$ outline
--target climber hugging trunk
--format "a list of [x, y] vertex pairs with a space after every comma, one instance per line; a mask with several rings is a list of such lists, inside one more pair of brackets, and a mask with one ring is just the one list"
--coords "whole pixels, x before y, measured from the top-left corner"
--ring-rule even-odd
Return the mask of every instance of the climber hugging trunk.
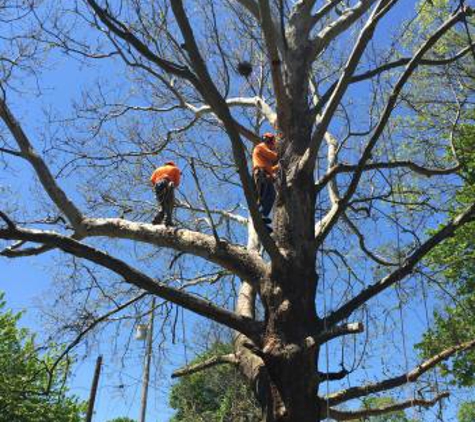
[[272, 232], [270, 214], [275, 200], [276, 194], [274, 184], [278, 167], [278, 158], [276, 150], [276, 139], [274, 134], [270, 133], [265, 133], [261, 139], [264, 141], [255, 146], [252, 156], [253, 166], [253, 175], [261, 214], [264, 222], [269, 232]]

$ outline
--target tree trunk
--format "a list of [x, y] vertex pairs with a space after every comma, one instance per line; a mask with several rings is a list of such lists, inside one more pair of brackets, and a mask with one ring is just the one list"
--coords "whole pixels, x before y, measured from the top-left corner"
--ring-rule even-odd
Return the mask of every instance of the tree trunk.
[[[278, 246], [284, 251], [286, 256], [283, 262], [273, 264], [270, 277], [262, 283], [261, 292], [265, 306], [265, 321], [266, 327], [262, 350], [269, 384], [268, 405], [266, 415], [266, 422], [315, 422], [318, 418], [319, 412], [317, 396], [318, 383], [317, 356], [318, 350], [309, 339], [315, 335], [319, 324], [315, 303], [315, 291], [317, 286], [314, 217], [314, 209], [313, 178], [311, 174], [294, 174], [293, 179], [287, 180], [283, 178], [278, 181], [278, 195], [274, 215]], [[292, 174], [286, 170], [283, 174]]]

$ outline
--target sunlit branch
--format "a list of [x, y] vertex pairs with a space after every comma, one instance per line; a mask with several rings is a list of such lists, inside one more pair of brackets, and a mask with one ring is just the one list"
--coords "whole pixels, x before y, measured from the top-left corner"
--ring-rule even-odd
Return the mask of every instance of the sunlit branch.
[[23, 240], [53, 246], [77, 257], [85, 259], [109, 270], [123, 277], [125, 281], [137, 287], [182, 307], [240, 332], [251, 338], [257, 338], [261, 329], [259, 323], [248, 318], [242, 317], [232, 312], [217, 306], [210, 302], [175, 288], [168, 286], [153, 279], [122, 261], [102, 251], [70, 238], [51, 232], [19, 228], [15, 226], [15, 228], [0, 229], [0, 239], [11, 240]]
[[228, 354], [226, 355], [222, 355], [214, 356], [202, 362], [192, 365], [187, 366], [176, 371], [172, 373], [172, 378], [176, 378], [185, 376], [190, 375], [215, 366], [223, 364], [233, 364], [235, 365], [239, 362], [235, 354]]

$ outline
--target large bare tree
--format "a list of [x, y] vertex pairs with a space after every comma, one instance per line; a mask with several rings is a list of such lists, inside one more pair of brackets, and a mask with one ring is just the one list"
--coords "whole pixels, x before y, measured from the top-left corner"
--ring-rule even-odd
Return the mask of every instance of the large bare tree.
[[[459, 65], [473, 59], [469, 8], [462, 3], [451, 4], [427, 25], [417, 18], [431, 3], [407, 4], [397, 0], [326, 1], [302, 0], [191, 0], [123, 1], [80, 0], [71, 2], [14, 2], [0, 6], [5, 26], [27, 19], [32, 23], [22, 35], [5, 34], [2, 55], [2, 91], [0, 113], [3, 125], [1, 154], [5, 164], [24, 159], [32, 166], [43, 193], [28, 198], [28, 209], [4, 205], [0, 238], [7, 243], [1, 254], [10, 259], [59, 251], [118, 276], [122, 283], [100, 287], [109, 309], [101, 316], [85, 318], [87, 324], [65, 353], [99, 324], [150, 294], [234, 330], [235, 352], [177, 372], [178, 377], [218, 364], [236, 364], [252, 385], [266, 421], [352, 420], [416, 406], [430, 407], [448, 394], [444, 392], [408, 399], [386, 407], [353, 411], [340, 405], [365, 396], [388, 391], [417, 381], [441, 362], [475, 346], [475, 340], [451, 348], [416, 366], [389, 378], [331, 392], [327, 383], [345, 378], [349, 371], [330, 372], [336, 361], [328, 354], [328, 344], [365, 331], [362, 319], [379, 297], [388, 308], [401, 287], [422, 271], [421, 262], [434, 248], [475, 217], [475, 203], [428, 236], [427, 229], [446, 215], [444, 205], [454, 194], [459, 164], [452, 143], [458, 126], [471, 102], [465, 74], [456, 72]], [[16, 71], [35, 75], [41, 82], [40, 62], [50, 49], [88, 63], [110, 62], [124, 73], [119, 86], [108, 86], [104, 80], [86, 90], [73, 118], [62, 120], [62, 136], [43, 132], [44, 153], [39, 153], [40, 135], [26, 129], [14, 109], [22, 107]], [[146, 182], [154, 160], [162, 155], [176, 155], [191, 176], [180, 193], [180, 224], [175, 228], [150, 225], [152, 208]], [[260, 218], [250, 171], [249, 152], [265, 127], [278, 132], [279, 170], [271, 236]], [[421, 67], [433, 79], [431, 103], [441, 113], [440, 131], [428, 140], [418, 133], [417, 126], [402, 123], [421, 111], [411, 99], [419, 83], [415, 76]], [[233, 310], [207, 286], [221, 280], [231, 283], [239, 279]], [[439, 42], [461, 27], [465, 46], [440, 53]], [[247, 79], [237, 73], [240, 61], [249, 61], [254, 71]], [[146, 245], [147, 264], [127, 252]], [[186, 262], [188, 277], [186, 281], [175, 269], [179, 262]], [[447, 79], [458, 78], [452, 91], [440, 88]], [[385, 315], [384, 305], [370, 312], [374, 319]], [[158, 278], [152, 270], [154, 259], [163, 264]], [[244, 203], [249, 216], [239, 214], [239, 203]], [[162, 248], [174, 251], [171, 255], [159, 255]], [[326, 349], [327, 365], [319, 358]], [[326, 394], [318, 393], [326, 383]], [[59, 121], [50, 119], [53, 128]]]

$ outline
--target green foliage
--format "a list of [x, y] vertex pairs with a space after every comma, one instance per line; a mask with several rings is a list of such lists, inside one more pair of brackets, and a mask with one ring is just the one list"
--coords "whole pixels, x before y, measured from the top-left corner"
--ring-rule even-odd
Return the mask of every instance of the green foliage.
[[[428, 263], [433, 269], [439, 271], [439, 278], [445, 289], [452, 292], [454, 303], [435, 314], [435, 324], [433, 329], [426, 333], [422, 341], [418, 346], [424, 357], [428, 357], [450, 346], [475, 338], [475, 222], [471, 222], [457, 231], [456, 235], [446, 241], [436, 248], [429, 258]], [[458, 191], [452, 206], [451, 214], [455, 214], [475, 201], [475, 126], [463, 126], [460, 138], [456, 144], [457, 153], [462, 166], [461, 175], [464, 179], [464, 184]], [[454, 383], [461, 386], [475, 386], [475, 351], [469, 351], [454, 358], [451, 364], [445, 363], [441, 367], [445, 375], [451, 374], [454, 378]]]
[[[374, 416], [367, 418], [362, 419], [361, 422], [417, 422], [412, 419], [408, 418], [403, 410], [390, 413], [386, 415]], [[390, 405], [395, 404], [395, 402], [392, 398], [388, 397], [368, 397], [363, 400], [363, 409], [371, 409], [389, 406]]]
[[[257, 403], [252, 399], [253, 395], [245, 380], [235, 367], [228, 365], [221, 365], [184, 377], [172, 387], [170, 398], [170, 406], [178, 411], [172, 418], [170, 422], [259, 422], [261, 414]], [[231, 353], [231, 345], [217, 343], [209, 351], [198, 357], [192, 362], [194, 364], [205, 360], [215, 355]]]
[[475, 421], [475, 401], [469, 401], [471, 402], [466, 402], [461, 405], [459, 409], [457, 417], [458, 417], [458, 422], [471, 422]]
[[136, 421], [130, 418], [126, 417], [121, 417], [108, 421], [109, 422], [136, 422]]
[[33, 336], [25, 329], [21, 329], [16, 326], [22, 314], [15, 314], [5, 308], [4, 294], [0, 293], [0, 422], [80, 422], [83, 406], [75, 397], [67, 397], [64, 382], [68, 373], [63, 365], [54, 373], [49, 394], [47, 390], [49, 375], [47, 369], [53, 361], [53, 356], [49, 354], [42, 355], [35, 349]]

